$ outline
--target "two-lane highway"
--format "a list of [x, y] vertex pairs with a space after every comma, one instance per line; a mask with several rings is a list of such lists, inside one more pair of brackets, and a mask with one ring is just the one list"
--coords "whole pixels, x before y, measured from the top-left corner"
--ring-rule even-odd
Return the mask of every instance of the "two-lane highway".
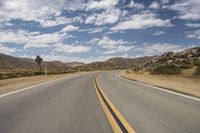
[[[77, 76], [69, 77], [38, 86], [33, 87], [33, 88], [8, 95], [0, 97], [0, 133], [80, 133], [108, 133], [113, 131], [109, 122], [112, 122], [106, 114], [110, 113], [105, 111], [106, 105], [102, 104], [103, 100], [99, 98], [101, 94], [98, 94], [94, 85], [94, 79], [98, 73], [96, 72], [89, 73]], [[97, 79], [99, 85], [109, 100], [108, 104], [112, 103], [127, 122], [137, 133], [200, 133], [200, 101], [167, 92], [143, 85], [120, 78], [113, 72], [101, 72]], [[124, 120], [121, 120], [122, 124], [124, 124]]]
[[200, 100], [195, 100], [164, 91], [156, 89], [152, 87], [146, 86], [133, 82], [121, 78], [116, 75], [115, 72], [111, 72], [107, 73], [103, 73], [98, 77], [98, 81], [101, 87], [105, 93], [118, 110], [135, 130], [138, 133], [200, 133]]
[[106, 118], [96, 95], [94, 86], [93, 81], [95, 73], [90, 73], [84, 75], [67, 78], [63, 79], [43, 85], [39, 86], [17, 93], [0, 98], [0, 133], [68, 133], [103, 133], [103, 132], [107, 133], [112, 132], [112, 130]]

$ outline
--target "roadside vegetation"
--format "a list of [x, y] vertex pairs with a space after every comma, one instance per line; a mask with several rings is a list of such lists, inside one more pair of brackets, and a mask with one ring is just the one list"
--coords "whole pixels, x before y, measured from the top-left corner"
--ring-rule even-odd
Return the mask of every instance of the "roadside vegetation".
[[[5, 79], [14, 78], [23, 77], [34, 76], [45, 75], [45, 72], [37, 71], [2, 71], [4, 72], [0, 72], [0, 80]], [[73, 73], [77, 71], [74, 70], [71, 70], [67, 71], [52, 71], [48, 72], [48, 75], [61, 74]]]
[[196, 69], [196, 71], [194, 75], [200, 77], [200, 65], [199, 63]]
[[151, 73], [154, 74], [160, 74], [169, 75], [173, 75], [180, 74], [182, 70], [182, 68], [174, 65], [169, 65], [159, 66], [159, 65], [154, 68], [156, 69], [153, 69]]

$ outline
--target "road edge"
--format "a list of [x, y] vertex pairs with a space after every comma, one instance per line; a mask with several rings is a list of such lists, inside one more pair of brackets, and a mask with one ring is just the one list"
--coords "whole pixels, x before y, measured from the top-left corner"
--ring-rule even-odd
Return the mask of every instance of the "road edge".
[[26, 87], [21, 89], [17, 89], [17, 90], [6, 93], [0, 95], [0, 98], [13, 94], [23, 91], [31, 89], [35, 87], [47, 84], [51, 82], [53, 82], [67, 78], [69, 78], [79, 76], [84, 74], [86, 73], [83, 73], [79, 75], [73, 75], [66, 77], [61, 77], [57, 79], [48, 80], [48, 81], [41, 83]]
[[195, 101], [200, 101], [200, 98], [189, 94], [174, 90], [169, 88], [165, 88], [160, 86], [152, 85], [141, 82], [140, 81], [129, 78], [126, 77], [118, 74], [116, 74], [117, 76], [125, 80], [126, 80], [137, 83], [143, 85], [157, 89], [163, 91], [173, 94], [184, 97], [190, 99], [197, 100]]

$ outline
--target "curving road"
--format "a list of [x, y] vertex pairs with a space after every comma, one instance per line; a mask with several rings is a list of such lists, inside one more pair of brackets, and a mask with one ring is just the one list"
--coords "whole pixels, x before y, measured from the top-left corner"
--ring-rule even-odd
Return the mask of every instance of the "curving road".
[[138, 133], [200, 133], [200, 100], [195, 100], [184, 97], [150, 87], [146, 86], [118, 77], [113, 71], [109, 73], [102, 73], [99, 78], [99, 83], [101, 87], [106, 94], [118, 110], [135, 130]]
[[106, 118], [96, 95], [94, 86], [93, 81], [95, 73], [90, 73], [84, 75], [67, 78], [63, 79], [43, 85], [27, 90], [0, 98], [0, 133], [68, 133], [108, 133], [112, 131]]
[[[95, 76], [97, 75], [97, 72], [93, 72], [78, 76], [69, 77], [38, 86], [33, 88], [9, 95], [0, 97], [0, 133], [64, 133], [68, 132], [73, 133], [108, 133], [113, 131], [106, 117], [96, 94], [93, 81]], [[107, 96], [130, 125], [134, 128], [137, 133], [200, 133], [200, 101], [191, 99], [149, 87], [123, 79], [119, 77], [113, 72], [102, 72], [98, 77], [99, 84]]]

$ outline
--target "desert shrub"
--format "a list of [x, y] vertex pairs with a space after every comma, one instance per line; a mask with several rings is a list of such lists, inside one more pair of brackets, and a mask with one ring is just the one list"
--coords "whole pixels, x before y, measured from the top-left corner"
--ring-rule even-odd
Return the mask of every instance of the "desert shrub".
[[173, 65], [164, 65], [160, 66], [156, 66], [154, 70], [153, 68], [152, 74], [160, 74], [173, 75], [180, 74], [181, 70], [181, 68], [177, 66]]
[[185, 69], [189, 69], [193, 67], [193, 65], [188, 63], [181, 65], [181, 68]]
[[196, 62], [195, 61], [194, 66], [200, 66], [200, 62]]
[[200, 76], [200, 67], [199, 65], [196, 69], [195, 76]]
[[3, 79], [3, 75], [4, 77], [3, 73], [0, 73], [0, 79]]
[[35, 72], [34, 75], [44, 75], [46, 73], [44, 72]]

